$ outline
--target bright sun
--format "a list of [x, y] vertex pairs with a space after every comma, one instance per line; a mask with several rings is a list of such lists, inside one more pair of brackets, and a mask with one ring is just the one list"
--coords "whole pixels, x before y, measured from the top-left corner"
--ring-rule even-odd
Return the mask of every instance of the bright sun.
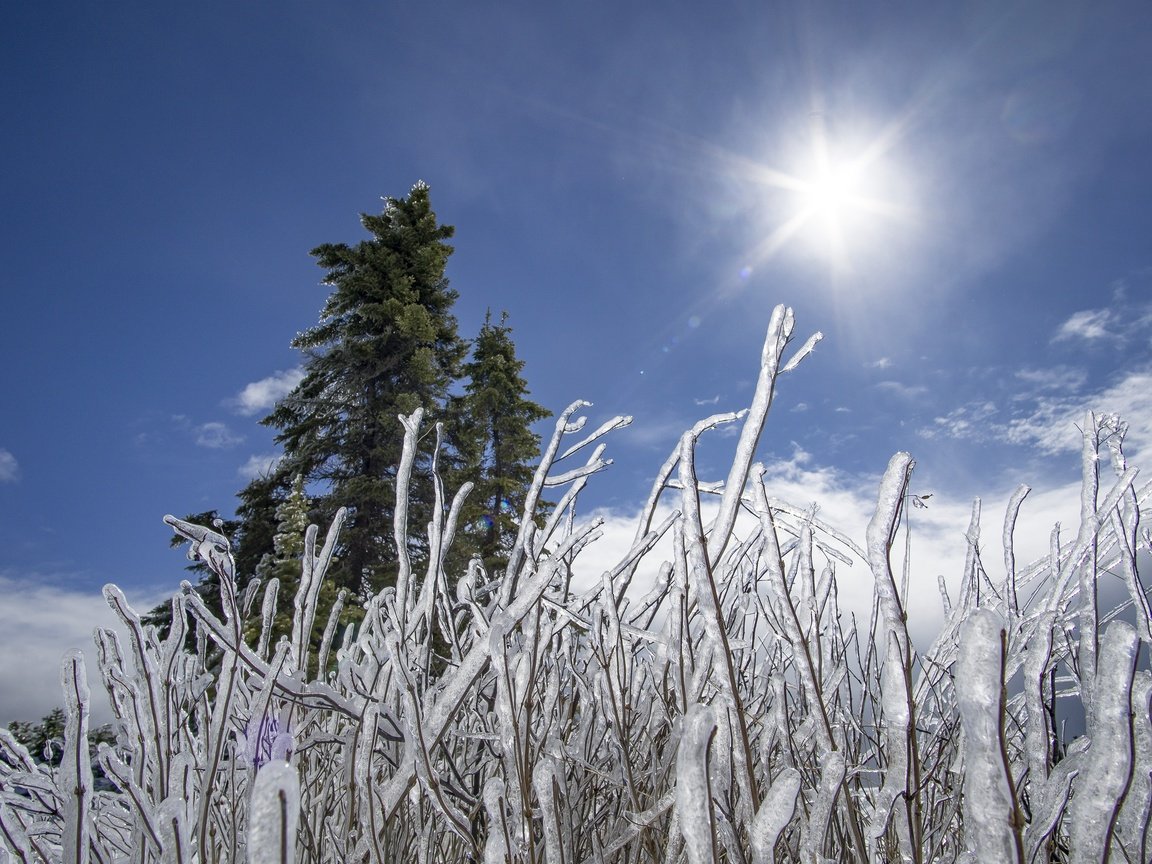
[[858, 173], [843, 166], [826, 166], [814, 179], [802, 181], [800, 193], [804, 204], [804, 208], [813, 217], [837, 222], [852, 209], [856, 203], [859, 180]]
[[839, 270], [851, 270], [874, 251], [893, 221], [907, 221], [910, 217], [906, 185], [887, 156], [899, 137], [901, 125], [897, 122], [873, 139], [854, 142], [829, 140], [822, 116], [815, 118], [813, 132], [805, 153], [797, 153], [791, 170], [781, 170], [762, 163], [751, 163], [750, 175], [757, 185], [774, 190], [768, 212], [772, 224], [750, 257], [754, 263], [770, 258], [787, 245], [798, 244]]

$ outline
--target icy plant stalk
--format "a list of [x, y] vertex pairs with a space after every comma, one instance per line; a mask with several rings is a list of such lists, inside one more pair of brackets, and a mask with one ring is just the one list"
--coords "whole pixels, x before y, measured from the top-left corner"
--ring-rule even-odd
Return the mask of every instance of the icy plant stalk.
[[[598, 539], [601, 520], [580, 518], [581, 493], [608, 466], [607, 439], [631, 418], [615, 417], [587, 432], [582, 401], [560, 413], [532, 483], [505, 571], [490, 573], [475, 559], [461, 573], [446, 569], [468, 487], [416, 489], [413, 468], [434, 439], [420, 410], [395, 421], [403, 440], [394, 523], [378, 529], [397, 543], [397, 585], [340, 602], [362, 606], [362, 623], [341, 631], [336, 611], [318, 620], [319, 593], [340, 543], [340, 521], [309, 530], [297, 597], [236, 572], [226, 538], [213, 528], [167, 519], [220, 580], [222, 616], [187, 583], [173, 601], [170, 631], [147, 628], [117, 587], [104, 592], [126, 635], [100, 630], [92, 665], [111, 703], [117, 742], [91, 753], [82, 657], [69, 654], [62, 669], [68, 720], [51, 765], [0, 729], [0, 861], [160, 864], [479, 862], [502, 864], [746, 861], [750, 862], [1148, 861], [1152, 758], [1152, 678], [1136, 661], [1148, 652], [1152, 621], [1140, 568], [1149, 493], [1123, 455], [1122, 422], [1094, 416], [1083, 437], [1081, 519], [1071, 543], [1054, 529], [1045, 560], [1017, 562], [1013, 535], [1027, 487], [1014, 494], [1003, 522], [1003, 572], [986, 564], [980, 544], [980, 501], [973, 505], [966, 565], [956, 588], [942, 588], [945, 624], [929, 647], [910, 640], [906, 589], [936, 578], [907, 559], [897, 582], [892, 549], [906, 550], [913, 459], [897, 452], [884, 474], [865, 537], [853, 539], [822, 520], [814, 503], [781, 501], [756, 453], [780, 379], [811, 353], [819, 334], [794, 348], [792, 311], [779, 306], [770, 321], [750, 408], [700, 420], [660, 465], [628, 550], [613, 564], [591, 573], [583, 551]], [[729, 468], [716, 478], [698, 476], [697, 447], [716, 428], [740, 424]], [[873, 610], [841, 608], [842, 585], [872, 583]], [[1118, 573], [1128, 593], [1121, 607], [1109, 610], [1097, 583], [1104, 572]], [[428, 526], [408, 526], [408, 498], [418, 492], [435, 506]], [[270, 644], [279, 605], [292, 611], [292, 635]], [[1078, 701], [1088, 709], [1086, 730], [1065, 722]]]

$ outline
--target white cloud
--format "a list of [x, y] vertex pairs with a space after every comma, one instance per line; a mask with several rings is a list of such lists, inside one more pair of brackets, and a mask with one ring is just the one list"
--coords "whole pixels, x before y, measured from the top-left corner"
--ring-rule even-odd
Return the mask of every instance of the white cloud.
[[304, 373], [301, 366], [286, 370], [280, 370], [263, 379], [247, 384], [240, 393], [227, 402], [241, 415], [248, 416], [270, 409], [280, 400], [289, 394], [303, 379]]
[[[1048, 368], [1026, 368], [1015, 372], [1015, 378], [1031, 387], [1033, 391], [1049, 391], [1053, 390], [1066, 392], [1079, 390], [1086, 383], [1087, 375], [1085, 369], [1065, 366], [1056, 366]], [[1028, 394], [1022, 394], [1014, 398], [1027, 398]]]
[[[64, 705], [59, 681], [61, 661], [67, 650], [78, 649], [84, 653], [92, 697], [93, 723], [97, 725], [110, 721], [111, 713], [102, 687], [96, 661], [93, 634], [97, 627], [117, 629], [127, 646], [127, 638], [118, 620], [99, 592], [76, 590], [58, 586], [42, 578], [14, 578], [0, 573], [0, 594], [5, 598], [0, 607], [0, 655], [5, 659], [0, 665], [0, 726], [15, 720], [39, 720], [53, 708]], [[164, 598], [156, 596], [145, 598], [128, 598], [139, 613], [149, 610]]]
[[[956, 599], [968, 547], [966, 535], [972, 516], [973, 499], [944, 487], [925, 488], [914, 473], [910, 492], [927, 497], [925, 508], [911, 509], [911, 551], [907, 605], [910, 630], [917, 645], [925, 649], [936, 636], [945, 618], [937, 578], [943, 575], [952, 599]], [[876, 506], [878, 476], [854, 475], [834, 468], [813, 466], [812, 456], [796, 445], [792, 459], [776, 461], [764, 473], [768, 496], [803, 510], [816, 505], [816, 517], [865, 549], [866, 528]], [[1015, 561], [1018, 569], [1047, 556], [1052, 526], [1061, 521], [1067, 534], [1074, 534], [1078, 519], [1079, 487], [1075, 483], [1044, 489], [1037, 477], [1036, 488], [1025, 501], [1014, 531]], [[625, 555], [636, 537], [638, 512], [600, 509], [576, 519], [579, 526], [594, 518], [602, 518], [601, 537], [583, 550], [573, 565], [573, 589], [593, 588]], [[1002, 533], [1004, 515], [1014, 487], [989, 488], [981, 506], [981, 561], [994, 585], [1004, 580]], [[853, 559], [852, 566], [836, 563], [838, 599], [846, 620], [851, 612], [866, 622], [872, 599], [874, 580], [868, 564], [826, 535], [820, 539]], [[671, 559], [671, 539], [667, 537], [641, 561], [629, 593], [638, 599], [650, 590], [663, 562]], [[657, 526], [680, 503], [678, 490], [666, 490], [652, 527]], [[905, 535], [902, 531], [892, 549], [891, 562], [899, 584], [904, 566]], [[716, 516], [719, 498], [707, 495], [702, 502], [702, 517], [706, 527]], [[735, 537], [748, 538], [756, 528], [746, 513], [736, 522]]]
[[998, 428], [991, 420], [998, 412], [997, 406], [992, 401], [976, 401], [960, 407], [934, 419], [934, 426], [918, 429], [918, 434], [922, 437], [931, 439], [941, 434], [954, 439], [966, 439], [980, 442], [996, 437]]
[[927, 388], [919, 385], [906, 385], [900, 382], [893, 380], [884, 380], [873, 385], [876, 389], [891, 393], [904, 399], [913, 400], [927, 393]]
[[793, 413], [801, 413], [806, 411], [809, 409], [809, 405], [805, 402], [799, 402], [789, 410]]
[[1111, 329], [1116, 322], [1116, 318], [1113, 312], [1107, 308], [1098, 310], [1084, 310], [1075, 313], [1059, 327], [1052, 341], [1057, 342], [1076, 339], [1088, 341], [1095, 341], [1104, 339], [1115, 338], [1119, 335]]
[[867, 368], [886, 369], [892, 367], [892, 362], [890, 358], [886, 357], [881, 357], [875, 361], [865, 364]]
[[718, 404], [720, 398], [718, 394], [710, 398], [704, 399], [694, 399], [694, 401], [697, 406], [714, 405]]
[[19, 465], [14, 455], [6, 449], [0, 447], [0, 483], [13, 483], [19, 481], [20, 473]]
[[255, 454], [250, 456], [238, 470], [238, 475], [244, 479], [251, 480], [266, 476], [271, 472], [283, 457], [282, 454]]
[[[1118, 346], [1123, 347], [1152, 328], [1152, 302], [1131, 302], [1128, 297], [1128, 279], [1120, 279], [1114, 283], [1111, 303], [1104, 308], [1078, 311], [1068, 318], [1057, 330], [1051, 341], [1055, 343], [1076, 340], [1092, 343], [1108, 340]], [[1131, 277], [1140, 280], [1142, 290], [1147, 283], [1138, 272]]]
[[1032, 411], [1011, 421], [1004, 430], [1004, 439], [1012, 443], [1034, 446], [1048, 454], [1078, 450], [1080, 439], [1078, 426], [1082, 426], [1086, 413], [1090, 410], [1098, 414], [1115, 413], [1128, 422], [1127, 451], [1134, 462], [1145, 462], [1152, 453], [1152, 370], [1145, 369], [1127, 373], [1114, 384], [1094, 394], [1044, 397], [1038, 400]]
[[243, 442], [244, 437], [233, 433], [226, 424], [219, 422], [208, 422], [196, 427], [193, 431], [196, 435], [195, 444], [199, 446], [211, 449], [227, 449]]

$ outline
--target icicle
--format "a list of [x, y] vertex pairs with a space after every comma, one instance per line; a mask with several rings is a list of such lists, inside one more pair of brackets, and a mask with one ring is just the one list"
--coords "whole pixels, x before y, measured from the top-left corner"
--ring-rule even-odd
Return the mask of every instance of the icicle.
[[191, 853], [185, 813], [185, 801], [178, 798], [168, 798], [158, 806], [156, 815], [163, 847], [160, 864], [185, 864], [194, 860]]
[[487, 780], [483, 789], [483, 801], [487, 817], [488, 827], [487, 840], [484, 850], [483, 864], [505, 864], [508, 860], [510, 839], [508, 834], [504, 811], [504, 782], [498, 777], [492, 777]]
[[900, 656], [904, 662], [910, 658], [910, 647], [904, 613], [891, 569], [890, 552], [900, 520], [900, 513], [915, 462], [908, 452], [898, 452], [892, 456], [881, 482], [876, 510], [867, 527], [867, 541], [868, 561], [874, 578], [875, 594], [884, 622], [884, 630], [896, 637]]
[[544, 837], [545, 861], [560, 863], [571, 860], [570, 842], [565, 844], [564, 818], [565, 814], [564, 806], [566, 802], [557, 796], [558, 788], [562, 782], [563, 772], [552, 756], [543, 756], [533, 770], [533, 785], [539, 805]]
[[277, 600], [280, 583], [279, 578], [271, 578], [266, 586], [262, 603], [261, 618], [261, 628], [256, 653], [262, 659], [267, 659], [270, 639], [277, 607]]
[[67, 653], [63, 659], [61, 680], [64, 696], [66, 721], [59, 784], [63, 793], [63, 832], [61, 838], [64, 864], [86, 864], [89, 860], [90, 824], [93, 789], [93, 777], [90, 758], [88, 734], [90, 692], [87, 684], [84, 660], [81, 652], [74, 650]]
[[[883, 750], [888, 760], [883, 783], [876, 796], [868, 833], [874, 842], [882, 837], [887, 829], [897, 799], [907, 795], [909, 773], [912, 757], [910, 744], [911, 712], [905, 669], [897, 633], [889, 632], [881, 679], [881, 697], [883, 709]], [[912, 858], [906, 826], [898, 822], [897, 826], [901, 847], [901, 856], [906, 859]], [[906, 813], [900, 813], [896, 819], [906, 821]]]
[[1022, 484], [1013, 492], [1006, 511], [1002, 535], [1006, 578], [1006, 593], [1010, 612], [1014, 616], [1019, 615], [1019, 608], [1016, 587], [1016, 572], [1014, 546], [1014, 529], [1022, 503], [1031, 490], [1029, 486]]

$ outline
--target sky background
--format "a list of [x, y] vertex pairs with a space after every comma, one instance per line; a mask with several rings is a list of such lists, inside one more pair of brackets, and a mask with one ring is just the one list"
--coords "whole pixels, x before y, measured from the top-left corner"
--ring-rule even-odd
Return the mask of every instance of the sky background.
[[[1130, 423], [1129, 454], [1136, 465], [1152, 454], [1152, 7], [1143, 2], [772, 3], [764, 2], [565, 3], [201, 2], [195, 4], [63, 2], [9, 4], [0, 36], [0, 250], [4, 261], [0, 386], [0, 722], [38, 717], [58, 702], [58, 659], [68, 647], [89, 647], [92, 626], [109, 621], [98, 591], [113, 580], [143, 609], [175, 589], [185, 572], [161, 516], [235, 507], [235, 493], [276, 454], [271, 433], [257, 422], [300, 373], [291, 337], [314, 324], [327, 293], [308, 251], [321, 243], [362, 240], [358, 215], [426, 180], [439, 218], [457, 228], [449, 271], [462, 336], [473, 337], [488, 310], [507, 311], [533, 398], [557, 413], [575, 398], [591, 401], [590, 421], [631, 413], [636, 422], [608, 439], [614, 466], [590, 485], [584, 506], [608, 517], [607, 539], [587, 567], [608, 559], [680, 432], [705, 415], [747, 405], [771, 308], [782, 302], [795, 308], [798, 341], [821, 329], [818, 350], [782, 383], [760, 450], [778, 494], [861, 536], [876, 481], [893, 451], [909, 449], [918, 461], [913, 490], [934, 495], [916, 517], [917, 601], [933, 615], [936, 572], [956, 573], [973, 496], [984, 496], [986, 537], [997, 538], [1005, 499], [1020, 481], [1034, 486], [1022, 523], [1024, 553], [1043, 554], [1053, 520], [1076, 531], [1077, 427], [1086, 408], [1120, 412]], [[822, 156], [856, 186], [839, 210], [812, 212]], [[701, 464], [705, 479], [721, 479], [733, 439], [716, 435]]]

